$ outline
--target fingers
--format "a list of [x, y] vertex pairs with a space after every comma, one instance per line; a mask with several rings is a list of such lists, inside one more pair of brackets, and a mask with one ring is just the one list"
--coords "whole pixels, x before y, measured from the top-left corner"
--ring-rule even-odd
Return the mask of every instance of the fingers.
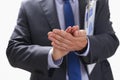
[[80, 30], [78, 30], [74, 32], [73, 35], [73, 36], [78, 37], [80, 36], [79, 31]]
[[[54, 32], [50, 32], [48, 33], [48, 39], [55, 43], [54, 44], [58, 45], [58, 46], [64, 47], [64, 48], [67, 48], [69, 44], [71, 44], [73, 42], [71, 41], [73, 39], [69, 37], [68, 33], [66, 34], [66, 32], [65, 33], [62, 33], [63, 35], [61, 36], [61, 34], [59, 35], [59, 32], [56, 33], [56, 32], [55, 33]], [[67, 37], [64, 36], [64, 34], [66, 34], [67, 35]], [[70, 38], [71, 40], [68, 39]], [[52, 44], [53, 45], [53, 43]], [[60, 32], [61, 33], [61, 32]]]
[[71, 33], [72, 30], [70, 25], [65, 31], [69, 33]]
[[55, 29], [51, 32], [48, 32], [48, 39], [52, 41], [51, 45], [57, 49], [69, 52], [69, 51], [80, 50], [81, 50], [84, 45], [86, 45], [87, 41], [86, 31], [84, 30], [79, 30], [79, 27], [78, 26], [74, 26], [74, 27], [69, 26], [65, 31], [63, 30]]
[[62, 40], [64, 41], [64, 39], [71, 41], [73, 38], [73, 36], [69, 33], [65, 32], [67, 31], [55, 29], [54, 28], [53, 33], [57, 34], [56, 35], [56, 37], [55, 35], [56, 39], [63, 41]]
[[72, 34], [76, 31], [79, 30], [79, 26], [78, 25], [71, 27], [70, 25], [65, 31]]
[[68, 45], [62, 44], [64, 43], [58, 44], [54, 42], [52, 42], [51, 45], [55, 47], [57, 49], [59, 49], [63, 51], [67, 51], [67, 47], [66, 46]]
[[75, 26], [73, 26], [72, 29], [71, 33], [73, 34], [74, 32], [79, 30], [79, 26], [77, 25]]
[[84, 30], [79, 30], [75, 31], [73, 35], [76, 37], [85, 37], [86, 35], [86, 31]]
[[79, 30], [78, 36], [79, 35], [81, 37], [86, 36], [86, 31], [84, 30]]

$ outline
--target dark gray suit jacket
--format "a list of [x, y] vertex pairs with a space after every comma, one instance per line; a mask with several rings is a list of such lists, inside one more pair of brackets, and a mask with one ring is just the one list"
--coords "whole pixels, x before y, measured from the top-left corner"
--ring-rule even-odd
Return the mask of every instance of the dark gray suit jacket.
[[[51, 43], [48, 39], [47, 37], [47, 33], [55, 28], [61, 29], [58, 21], [56, 9], [54, 0], [26, 0], [24, 1], [23, 1], [21, 6], [17, 22], [17, 24], [9, 42], [8, 47], [6, 52], [10, 63], [12, 66], [20, 68], [28, 71], [31, 72], [31, 80], [66, 80], [66, 63], [65, 58], [60, 68], [56, 69], [52, 69], [48, 70], [48, 55], [49, 51], [51, 48]], [[85, 66], [85, 68], [87, 64], [93, 63], [97, 63], [94, 69], [90, 75], [89, 76], [90, 80], [113, 80], [113, 78], [109, 63], [108, 64], [107, 58], [108, 58], [114, 54], [118, 46], [118, 40], [115, 35], [111, 25], [111, 22], [109, 21], [110, 15], [108, 3], [108, 0], [98, 0], [97, 5], [97, 7], [95, 21], [94, 36], [88, 36], [88, 37], [90, 41], [90, 48], [89, 55], [85, 57], [80, 57], [80, 58]], [[84, 0], [79, 0], [80, 7], [80, 26], [83, 28], [86, 1]]]

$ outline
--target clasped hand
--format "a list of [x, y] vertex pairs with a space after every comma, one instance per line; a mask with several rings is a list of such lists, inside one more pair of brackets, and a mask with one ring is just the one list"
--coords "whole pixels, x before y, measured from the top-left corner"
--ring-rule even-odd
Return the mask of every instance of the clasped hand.
[[87, 44], [87, 40], [86, 31], [84, 30], [79, 30], [79, 27], [78, 26], [72, 26], [74, 27], [69, 27], [64, 31], [65, 30], [56, 29], [52, 30], [54, 31], [48, 32], [48, 39], [52, 41], [51, 44], [53, 47], [53, 52], [52, 56], [54, 60], [56, 60], [60, 59], [66, 55], [71, 51], [75, 51], [82, 50]]

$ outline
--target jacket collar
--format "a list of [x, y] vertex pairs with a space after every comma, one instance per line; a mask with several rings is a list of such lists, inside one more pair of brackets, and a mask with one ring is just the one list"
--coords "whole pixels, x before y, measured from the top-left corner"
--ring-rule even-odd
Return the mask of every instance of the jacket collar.
[[60, 29], [59, 21], [58, 20], [57, 13], [55, 5], [55, 1], [53, 0], [40, 0], [40, 6], [42, 7], [43, 11], [44, 12], [49, 23], [52, 29], [56, 28]]

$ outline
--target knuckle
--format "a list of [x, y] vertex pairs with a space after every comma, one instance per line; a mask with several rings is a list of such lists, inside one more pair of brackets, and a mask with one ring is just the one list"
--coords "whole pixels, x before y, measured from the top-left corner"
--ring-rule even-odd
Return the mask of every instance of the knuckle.
[[59, 42], [57, 40], [53, 41], [57, 44], [59, 44]]
[[59, 36], [59, 41], [60, 41], [64, 42], [64, 38], [60, 37]]

